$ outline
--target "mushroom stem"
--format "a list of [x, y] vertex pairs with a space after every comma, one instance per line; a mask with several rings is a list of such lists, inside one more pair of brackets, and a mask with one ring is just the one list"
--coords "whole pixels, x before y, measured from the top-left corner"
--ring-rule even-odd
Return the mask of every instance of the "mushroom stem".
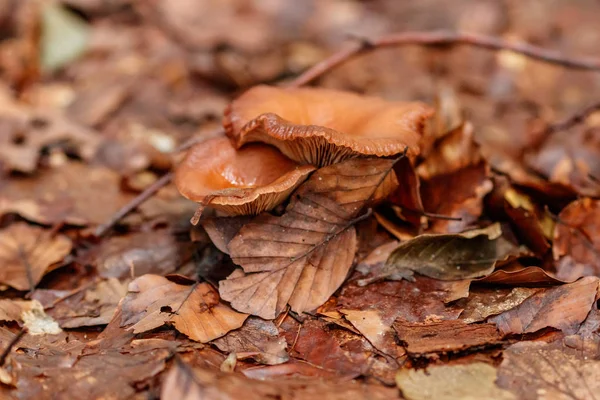
[[600, 58], [582, 57], [570, 57], [555, 51], [542, 48], [526, 43], [514, 43], [507, 40], [491, 36], [476, 34], [464, 33], [440, 30], [442, 31], [416, 32], [404, 32], [386, 35], [374, 40], [361, 39], [349, 47], [332, 54], [331, 56], [311, 67], [289, 83], [287, 87], [298, 87], [306, 84], [318, 78], [355, 57], [372, 51], [379, 48], [413, 45], [435, 46], [444, 45], [448, 46], [467, 45], [492, 50], [503, 50], [519, 54], [544, 62], [574, 69], [600, 71]]

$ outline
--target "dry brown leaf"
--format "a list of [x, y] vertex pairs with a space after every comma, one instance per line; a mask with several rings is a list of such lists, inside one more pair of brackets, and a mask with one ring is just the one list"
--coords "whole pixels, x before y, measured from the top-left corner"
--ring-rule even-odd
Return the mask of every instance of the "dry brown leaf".
[[56, 322], [44, 312], [42, 305], [36, 300], [29, 301], [4, 299], [0, 301], [0, 321], [16, 321], [26, 329], [28, 334], [33, 335], [58, 334], [62, 331]]
[[560, 340], [551, 343], [526, 341], [514, 344], [504, 351], [502, 364], [499, 369], [497, 383], [500, 387], [511, 391], [520, 399], [526, 400], [549, 399], [563, 400], [572, 399], [580, 400], [589, 399], [596, 399], [600, 389], [600, 361], [585, 358], [580, 352], [568, 350]]
[[382, 312], [377, 310], [352, 310], [342, 309], [341, 311], [349, 322], [378, 350], [393, 357], [397, 358], [405, 354], [404, 349], [397, 345], [393, 329], [391, 327], [391, 323], [382, 318]]
[[33, 298], [42, 302], [48, 314], [56, 320], [62, 328], [75, 328], [85, 326], [105, 325], [110, 322], [119, 302], [127, 293], [128, 281], [121, 282], [115, 278], [111, 278], [68, 292], [62, 291], [38, 289], [32, 294]]
[[211, 342], [222, 351], [228, 353], [235, 353], [238, 359], [252, 358], [257, 362], [263, 364], [274, 365], [283, 363], [290, 360], [286, 350], [287, 344], [284, 338], [279, 336], [279, 331], [273, 322], [254, 317], [249, 317], [240, 329], [231, 332], [224, 336]]
[[242, 398], [250, 400], [259, 400], [267, 398], [275, 398], [283, 400], [313, 400], [317, 398], [325, 398], [333, 400], [362, 399], [384, 400], [385, 399], [398, 399], [397, 390], [375, 385], [359, 382], [338, 381], [318, 379], [280, 379], [268, 381], [249, 379], [240, 374], [225, 373], [203, 369], [194, 369], [178, 360], [168, 373], [161, 394], [161, 398], [168, 399], [191, 400], [206, 400], [210, 399], [231, 400]]
[[242, 228], [228, 246], [232, 260], [243, 268], [244, 272], [238, 270], [226, 280], [220, 282], [220, 295], [236, 309], [268, 319], [273, 319], [283, 311], [288, 303], [296, 313], [313, 310], [325, 302], [343, 282], [353, 261], [356, 249], [356, 235], [353, 224], [364, 216], [365, 208], [387, 197], [398, 183], [392, 169], [395, 161], [382, 159], [352, 159], [319, 170], [293, 195], [290, 203], [281, 217], [266, 215], [260, 216]]
[[170, 281], [163, 277], [155, 275], [144, 275], [131, 282], [128, 289], [129, 293], [123, 300], [120, 305], [122, 312], [121, 326], [126, 326], [135, 333], [145, 332], [171, 322], [177, 330], [194, 340], [205, 343], [222, 336], [234, 329], [241, 327], [247, 315], [235, 312], [225, 305], [220, 303], [218, 294], [214, 288], [207, 283], [200, 283], [193, 285], [181, 285]]
[[397, 384], [405, 398], [409, 400], [477, 400], [481, 399], [496, 400], [515, 400], [516, 398], [513, 394], [496, 386], [495, 382], [497, 374], [496, 368], [488, 364], [478, 362], [471, 364], [446, 365], [432, 366], [424, 370], [404, 369], [399, 371], [396, 377]]
[[491, 284], [506, 285], [513, 286], [517, 285], [522, 286], [530, 286], [534, 287], [541, 286], [548, 286], [565, 283], [567, 282], [557, 279], [542, 269], [534, 266], [525, 267], [517, 263], [515, 264], [511, 264], [509, 268], [500, 269], [485, 277], [476, 280], [476, 281]]
[[139, 232], [120, 237], [111, 237], [106, 239], [97, 247], [84, 256], [81, 261], [95, 266], [100, 276], [107, 278], [115, 278], [136, 277], [146, 274], [152, 274], [165, 275], [173, 272], [191, 256], [192, 246], [191, 242], [178, 242], [172, 233], [167, 230], [157, 230], [149, 232]]
[[554, 232], [554, 240], [553, 253], [557, 263], [557, 278], [570, 281], [583, 276], [591, 275], [600, 276], [600, 200], [585, 198], [573, 202], [563, 209], [558, 217], [560, 222], [556, 224]]
[[461, 219], [459, 220], [449, 220], [439, 219], [431, 221], [429, 229], [432, 233], [455, 233], [463, 231], [472, 225], [480, 216], [483, 210], [483, 197], [493, 189], [493, 182], [489, 179], [490, 173], [489, 168], [484, 162], [461, 169], [452, 174], [435, 176], [428, 180], [421, 180], [421, 196], [423, 200], [425, 211], [432, 213]]
[[62, 260], [71, 251], [72, 245], [70, 238], [60, 234], [53, 236], [51, 232], [19, 221], [0, 231], [0, 263], [2, 267], [0, 271], [0, 282], [13, 287], [18, 290], [33, 290], [45, 273], [49, 272], [54, 264]]
[[548, 327], [559, 329], [567, 334], [575, 333], [590, 311], [598, 290], [598, 277], [585, 277], [576, 282], [538, 292], [513, 309], [488, 320], [497, 324], [499, 330], [504, 334], [511, 334], [532, 333]]
[[480, 322], [491, 316], [496, 315], [509, 310], [515, 308], [529, 297], [541, 290], [536, 288], [514, 287], [516, 288], [471, 288], [468, 299], [459, 300], [459, 303], [464, 309], [459, 318], [467, 323]]
[[397, 333], [398, 338], [405, 346], [408, 353], [414, 356], [431, 356], [432, 353], [455, 353], [467, 350], [471, 348], [497, 345], [501, 340], [502, 336], [494, 324], [468, 324], [460, 320], [449, 320], [436, 322], [414, 323], [398, 320], [393, 325]]
[[35, 176], [15, 178], [7, 182], [0, 181], [0, 215], [8, 213], [16, 213], [29, 220], [44, 224], [58, 224], [65, 223], [77, 225], [98, 224], [103, 223], [110, 217], [122, 206], [126, 204], [133, 196], [120, 192], [120, 175], [102, 167], [93, 167], [78, 163], [72, 162], [59, 167], [44, 171]]

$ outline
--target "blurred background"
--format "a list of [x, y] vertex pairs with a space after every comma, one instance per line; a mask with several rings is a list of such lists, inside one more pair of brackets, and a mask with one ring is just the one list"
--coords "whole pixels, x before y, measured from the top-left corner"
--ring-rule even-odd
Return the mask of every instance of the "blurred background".
[[[0, 0], [0, 163], [4, 171], [34, 172], [40, 151], [50, 154], [59, 150], [66, 154], [100, 162], [123, 174], [144, 169], [148, 162], [160, 163], [160, 157], [150, 157], [138, 148], [148, 146], [160, 153], [169, 152], [190, 137], [211, 132], [218, 123], [229, 100], [246, 88], [259, 83], [273, 83], [292, 78], [357, 37], [372, 38], [391, 32], [446, 29], [496, 36], [513, 41], [524, 41], [576, 56], [595, 56], [600, 42], [600, 2], [593, 0], [300, 0]], [[598, 115], [588, 118], [584, 127], [540, 142], [538, 134], [546, 124], [557, 121], [599, 99], [600, 73], [573, 71], [504, 52], [494, 52], [468, 47], [446, 47], [428, 48], [410, 46], [394, 49], [384, 49], [355, 59], [312, 84], [377, 95], [389, 99], [433, 101], [472, 121], [477, 135], [495, 168], [506, 168], [505, 157], [518, 158], [530, 150], [528, 164], [540, 175], [551, 179], [565, 152], [565, 142], [579, 141], [575, 149], [598, 147], [598, 135], [588, 133], [600, 123]], [[587, 154], [589, 173], [600, 174], [596, 153]], [[102, 138], [101, 143], [89, 137]]]

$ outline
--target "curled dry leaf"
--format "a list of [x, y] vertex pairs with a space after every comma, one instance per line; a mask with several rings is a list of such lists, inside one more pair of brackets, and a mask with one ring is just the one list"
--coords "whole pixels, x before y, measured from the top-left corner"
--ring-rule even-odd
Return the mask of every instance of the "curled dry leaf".
[[502, 336], [494, 324], [468, 324], [460, 320], [449, 320], [434, 322], [414, 323], [398, 320], [393, 325], [400, 343], [403, 343], [408, 353], [414, 356], [424, 356], [426, 357], [432, 353], [455, 353], [467, 350], [474, 347], [480, 348], [486, 346], [493, 346], [498, 344], [501, 340]]
[[36, 300], [29, 301], [4, 299], [0, 301], [0, 321], [16, 321], [22, 326], [27, 329], [27, 333], [31, 335], [42, 335], [49, 334], [53, 335], [63, 332], [57, 323], [45, 313], [41, 304]]
[[207, 140], [193, 147], [176, 170], [175, 183], [181, 194], [191, 200], [198, 202], [203, 206], [210, 206], [229, 215], [237, 215], [258, 214], [264, 211], [270, 210], [287, 199], [292, 192], [302, 183], [315, 168], [309, 165], [301, 166], [286, 157], [273, 147], [261, 144], [250, 145], [236, 151], [227, 138], [221, 137]]
[[559, 340], [549, 344], [536, 341], [527, 341], [514, 344], [504, 351], [502, 363], [499, 368], [497, 384], [502, 388], [509, 390], [515, 394], [517, 398], [526, 400], [547, 399], [595, 399], [600, 389], [600, 361], [585, 358], [580, 352], [570, 351]]
[[288, 361], [289, 357], [286, 350], [287, 344], [285, 338], [279, 336], [279, 332], [277, 327], [273, 322], [264, 320], [254, 317], [249, 317], [240, 329], [231, 332], [224, 336], [213, 341], [212, 343], [225, 353], [235, 353], [238, 359], [252, 358], [257, 362], [262, 364], [273, 365], [280, 364]]
[[192, 368], [177, 358], [175, 364], [168, 373], [161, 394], [161, 398], [168, 399], [193, 400], [219, 399], [224, 400], [232, 400], [242, 398], [250, 400], [259, 400], [267, 398], [310, 400], [317, 398], [325, 398], [334, 400], [359, 399], [367, 399], [380, 400], [397, 398], [397, 390], [367, 383], [316, 379], [311, 380], [294, 378], [265, 381], [247, 378], [240, 374], [226, 373], [206, 369]]
[[490, 274], [493, 270], [496, 262], [499, 258], [497, 240], [502, 233], [499, 225], [495, 224], [485, 229], [468, 231], [460, 234], [449, 234], [443, 235], [425, 234], [401, 243], [390, 255], [381, 271], [375, 276], [359, 281], [359, 284], [364, 285], [376, 280], [385, 278], [394, 279], [413, 279], [414, 272], [430, 277], [442, 280], [457, 280], [475, 278]]
[[475, 280], [478, 282], [500, 285], [506, 285], [513, 286], [517, 285], [522, 286], [530, 286], [534, 287], [555, 285], [565, 283], [567, 282], [557, 279], [539, 267], [534, 266], [524, 267], [517, 263], [513, 264], [509, 264], [509, 266], [495, 271], [491, 274], [485, 277]]
[[280, 88], [257, 85], [232, 102], [225, 115], [224, 124], [228, 136], [232, 138], [238, 148], [247, 143], [258, 141], [274, 145], [290, 158], [302, 163], [323, 166], [334, 164], [348, 158], [364, 155], [384, 157], [402, 153], [408, 145], [408, 154], [411, 159], [419, 155], [419, 143], [425, 122], [432, 114], [432, 110], [423, 103], [388, 102], [382, 99], [322, 88]]
[[366, 214], [360, 215], [366, 208], [387, 197], [398, 183], [392, 169], [395, 160], [377, 159], [352, 159], [319, 170], [294, 194], [284, 214], [280, 217], [262, 215], [243, 227], [228, 246], [232, 260], [243, 268], [243, 272], [238, 270], [226, 280], [220, 282], [219, 294], [236, 309], [268, 319], [273, 319], [283, 311], [288, 303], [295, 312], [311, 311], [324, 303], [343, 282], [353, 261], [356, 249], [356, 234], [353, 225]]
[[53, 236], [51, 232], [19, 221], [0, 231], [0, 275], [0, 282], [19, 290], [33, 290], [44, 275], [52, 269], [53, 265], [60, 261], [71, 251], [72, 243], [68, 237], [60, 234]]
[[488, 320], [495, 323], [503, 334], [513, 334], [532, 333], [548, 327], [559, 329], [567, 334], [575, 333], [590, 311], [598, 291], [598, 277], [585, 277], [573, 283], [540, 291], [527, 299], [515, 308], [505, 312]]
[[583, 276], [591, 275], [600, 276], [600, 200], [595, 200], [588, 198], [573, 201], [559, 213], [559, 221], [556, 225], [554, 232], [554, 242], [553, 251], [554, 257], [557, 261], [557, 278], [565, 280], [573, 280]]
[[497, 374], [496, 368], [488, 364], [478, 362], [471, 364], [462, 364], [431, 366], [426, 370], [404, 369], [399, 371], [396, 377], [396, 382], [404, 397], [409, 400], [452, 400], [456, 399], [471, 400], [483, 399], [496, 400], [514, 400], [518, 398], [510, 392], [495, 385]]
[[170, 281], [163, 277], [155, 275], [144, 275], [131, 282], [128, 288], [129, 292], [119, 305], [122, 311], [121, 326], [126, 326], [135, 333], [144, 332], [161, 326], [168, 323], [173, 324], [177, 330], [194, 340], [205, 343], [222, 336], [228, 332], [241, 326], [248, 316], [235, 312], [225, 305], [220, 303], [218, 293], [207, 283], [202, 283], [191, 285], [181, 285]]

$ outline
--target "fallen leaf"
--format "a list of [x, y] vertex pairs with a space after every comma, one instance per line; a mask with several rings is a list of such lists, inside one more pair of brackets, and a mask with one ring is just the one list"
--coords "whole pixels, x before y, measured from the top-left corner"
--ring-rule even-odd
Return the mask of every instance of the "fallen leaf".
[[384, 320], [380, 311], [376, 310], [351, 310], [343, 309], [341, 311], [347, 320], [378, 350], [395, 358], [398, 358], [406, 353], [396, 342], [394, 332], [391, 327], [391, 323]]
[[491, 316], [497, 315], [516, 307], [528, 298], [540, 290], [536, 288], [514, 287], [516, 288], [484, 288], [470, 289], [469, 295], [468, 299], [460, 299], [459, 303], [464, 309], [459, 318], [467, 323], [480, 322]]
[[388, 281], [375, 283], [362, 287], [351, 283], [345, 285], [337, 299], [338, 307], [342, 309], [367, 310], [376, 310], [380, 311], [385, 324], [391, 325], [397, 318], [413, 322], [420, 322], [430, 319], [457, 319], [462, 309], [451, 306], [447, 307], [444, 303], [453, 301], [468, 294], [468, 282], [463, 281], [445, 282], [425, 277], [417, 276], [414, 282], [404, 280], [400, 281]]
[[459, 220], [437, 219], [430, 221], [429, 231], [435, 233], [458, 233], [470, 227], [480, 216], [483, 210], [483, 198], [493, 189], [493, 183], [489, 178], [490, 174], [488, 166], [483, 162], [460, 170], [452, 174], [446, 175], [438, 175], [428, 180], [421, 180], [421, 194], [426, 212], [454, 218]]
[[[463, 351], [473, 348], [478, 348], [497, 345], [501, 342], [502, 336], [494, 324], [468, 324], [460, 320], [448, 320], [436, 322], [415, 323], [398, 320], [393, 325], [399, 341], [404, 345], [408, 353], [414, 356], [423, 357], [432, 356], [432, 353], [457, 353]], [[438, 357], [434, 354], [433, 357]]]
[[193, 245], [189, 242], [178, 242], [173, 234], [167, 230], [157, 230], [149, 232], [140, 232], [127, 235], [107, 238], [97, 247], [84, 256], [80, 261], [95, 266], [100, 277], [113, 278], [137, 277], [147, 274], [165, 275], [173, 272], [187, 260], [191, 257]]
[[353, 382], [316, 379], [282, 379], [267, 381], [249, 379], [239, 374], [225, 373], [206, 369], [192, 368], [180, 361], [176, 361], [174, 365], [168, 373], [161, 392], [161, 398], [169, 399], [192, 400], [218, 399], [225, 400], [244, 398], [249, 400], [271, 398], [275, 398], [283, 400], [310, 400], [316, 398], [325, 398], [334, 400], [359, 399], [371, 399], [378, 400], [398, 398], [397, 390], [378, 385], [361, 382]]
[[584, 198], [571, 203], [561, 211], [558, 217], [559, 221], [554, 229], [553, 252], [554, 258], [558, 261], [556, 265], [557, 269], [556, 278], [571, 281], [583, 276], [593, 275], [600, 276], [600, 200], [595, 200], [588, 198]]
[[548, 327], [556, 328], [568, 334], [575, 333], [590, 311], [598, 290], [598, 277], [585, 277], [573, 283], [540, 291], [527, 299], [515, 308], [505, 312], [488, 320], [497, 324], [499, 330], [505, 335], [510, 334], [532, 333]]
[[566, 336], [563, 340], [564, 345], [586, 359], [600, 360], [600, 312], [596, 307], [591, 310], [586, 319], [581, 325], [577, 333], [572, 335]]
[[288, 361], [289, 357], [286, 350], [287, 344], [284, 338], [279, 336], [279, 331], [273, 322], [264, 320], [254, 317], [249, 317], [240, 329], [230, 332], [226, 335], [211, 342], [222, 351], [228, 353], [235, 353], [238, 359], [252, 358], [257, 362], [262, 364], [273, 365], [280, 364]]
[[244, 272], [238, 271], [220, 283], [220, 295], [236, 309], [268, 319], [273, 319], [283, 311], [288, 303], [295, 312], [311, 311], [324, 303], [343, 282], [353, 261], [356, 249], [356, 235], [353, 224], [364, 217], [365, 208], [387, 197], [398, 183], [392, 169], [395, 161], [383, 159], [352, 159], [341, 163], [322, 168], [313, 174], [293, 195], [290, 203], [281, 217], [262, 215], [243, 227], [228, 246], [232, 260], [243, 268]]
[[72, 162], [59, 167], [43, 171], [35, 176], [16, 178], [6, 182], [0, 180], [0, 215], [8, 213], [16, 213], [29, 220], [48, 225], [66, 223], [76, 225], [101, 224], [107, 221], [116, 211], [130, 200], [133, 196], [122, 193], [119, 185], [121, 177], [116, 173], [102, 167], [93, 167], [78, 163]]
[[36, 290], [31, 296], [43, 302], [43, 298], [52, 298], [50, 302], [44, 303], [44, 307], [49, 315], [57, 321], [62, 328], [75, 328], [85, 326], [107, 325], [110, 322], [119, 302], [127, 293], [128, 281], [124, 282], [120, 282], [115, 278], [111, 278], [92, 284], [94, 285], [86, 285], [82, 288], [69, 292], [49, 290]]
[[430, 277], [442, 280], [457, 280], [475, 278], [490, 274], [493, 270], [496, 262], [501, 256], [498, 252], [497, 239], [501, 234], [500, 226], [496, 224], [485, 229], [469, 231], [459, 234], [451, 234], [441, 235], [425, 234], [401, 243], [390, 255], [379, 275], [361, 281], [362, 285], [374, 280], [386, 278], [393, 279], [413, 279], [414, 272]]
[[72, 246], [71, 240], [66, 236], [59, 234], [53, 236], [51, 232], [35, 226], [31, 226], [22, 222], [17, 222], [0, 231], [0, 262], [2, 266], [0, 270], [0, 282], [11, 286], [18, 290], [33, 290], [45, 274], [57, 263], [70, 253]]
[[218, 293], [207, 283], [201, 283], [193, 285], [181, 285], [170, 281], [163, 277], [155, 275], [144, 275], [131, 282], [128, 289], [129, 293], [120, 304], [123, 313], [121, 323], [122, 328], [126, 326], [135, 333], [144, 332], [171, 323], [179, 331], [194, 340], [205, 343], [222, 336], [234, 329], [241, 327], [247, 315], [235, 312], [225, 305], [220, 303]]
[[409, 400], [452, 400], [456, 399], [467, 400], [487, 399], [492, 400], [513, 400], [518, 398], [507, 390], [499, 388], [495, 383], [497, 373], [496, 368], [488, 364], [478, 362], [470, 364], [442, 365], [432, 366], [424, 370], [404, 369], [399, 371], [396, 377], [397, 384], [405, 398]]
[[560, 339], [550, 344], [536, 341], [527, 341], [514, 344], [503, 352], [503, 361], [498, 371], [497, 383], [501, 388], [509, 390], [514, 393], [517, 398], [526, 400], [547, 399], [595, 399], [600, 389], [600, 362], [596, 360], [586, 359], [579, 352], [569, 351], [563, 345]]
[[541, 286], [550, 286], [568, 282], [557, 279], [539, 267], [534, 266], [526, 267], [519, 265], [511, 265], [509, 269], [500, 269], [485, 277], [476, 280], [474, 281], [491, 284], [515, 286], [515, 285], [536, 287]]

